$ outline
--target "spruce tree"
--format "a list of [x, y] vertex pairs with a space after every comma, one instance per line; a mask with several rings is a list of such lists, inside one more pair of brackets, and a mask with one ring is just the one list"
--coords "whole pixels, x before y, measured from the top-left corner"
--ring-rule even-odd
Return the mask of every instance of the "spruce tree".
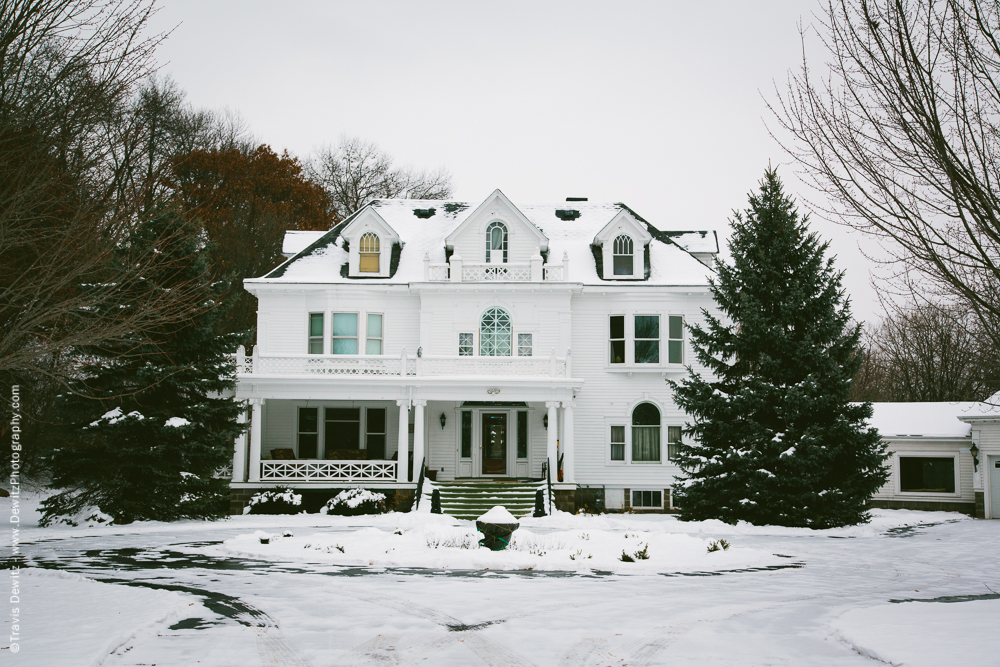
[[706, 378], [689, 368], [688, 378], [671, 383], [677, 402], [694, 420], [686, 432], [694, 441], [680, 446], [677, 462], [682, 470], [675, 496], [683, 520], [719, 519], [723, 521], [822, 528], [867, 522], [866, 503], [887, 478], [884, 447], [876, 430], [864, 424], [873, 412], [870, 403], [850, 404], [851, 383], [860, 363], [859, 346], [860, 326], [852, 324], [847, 300], [832, 258], [825, 258], [829, 246], [808, 230], [808, 218], [800, 217], [791, 199], [785, 195], [775, 169], [768, 169], [745, 214], [736, 212], [730, 244], [732, 264], [720, 263], [710, 288], [723, 317], [704, 312], [705, 326], [692, 325], [689, 335], [697, 357], [715, 378]]
[[[163, 211], [142, 222], [134, 243], [155, 245], [174, 255], [146, 277], [147, 290], [187, 289], [209, 282], [209, 300], [189, 317], [151, 336], [136, 337], [99, 350], [78, 350], [82, 364], [78, 392], [70, 391], [62, 396], [62, 410], [67, 420], [65, 442], [52, 456], [52, 486], [63, 490], [44, 502], [44, 523], [97, 507], [120, 524], [140, 520], [173, 520], [183, 518], [212, 518], [224, 515], [228, 504], [228, 480], [214, 477], [216, 471], [232, 461], [233, 441], [243, 428], [236, 422], [239, 406], [232, 398], [236, 337], [217, 333], [220, 318], [226, 315], [221, 283], [211, 283], [208, 252], [200, 228], [173, 211]], [[126, 248], [121, 261], [128, 261]]]

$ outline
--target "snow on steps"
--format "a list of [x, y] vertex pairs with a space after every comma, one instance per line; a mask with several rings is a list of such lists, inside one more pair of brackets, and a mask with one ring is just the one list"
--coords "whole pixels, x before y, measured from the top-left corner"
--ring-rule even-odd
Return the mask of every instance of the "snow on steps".
[[489, 481], [433, 482], [434, 487], [440, 491], [442, 512], [459, 519], [474, 520], [495, 506], [503, 506], [516, 517], [530, 516], [534, 509], [536, 491], [543, 489], [544, 484], [536, 482], [511, 482]]

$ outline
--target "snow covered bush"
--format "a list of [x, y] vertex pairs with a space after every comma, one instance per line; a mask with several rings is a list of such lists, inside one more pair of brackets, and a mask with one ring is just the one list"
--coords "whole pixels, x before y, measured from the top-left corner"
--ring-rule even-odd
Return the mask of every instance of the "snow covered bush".
[[254, 495], [244, 509], [243, 514], [298, 514], [301, 510], [302, 495], [287, 488], [278, 488], [273, 490], [261, 492]]
[[329, 500], [320, 511], [324, 514], [347, 516], [352, 516], [372, 514], [380, 514], [386, 512], [386, 495], [361, 488], [355, 488], [340, 492], [337, 496]]

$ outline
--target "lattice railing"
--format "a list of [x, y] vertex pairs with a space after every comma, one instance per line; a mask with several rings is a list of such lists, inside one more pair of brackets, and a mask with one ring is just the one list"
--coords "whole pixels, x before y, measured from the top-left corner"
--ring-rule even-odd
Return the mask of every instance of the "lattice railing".
[[405, 360], [401, 356], [371, 355], [293, 355], [271, 356], [259, 355], [238, 363], [244, 375], [301, 376], [325, 375], [329, 376], [400, 377], [400, 368], [405, 364], [405, 376], [466, 376], [473, 375], [496, 376], [532, 376], [569, 377], [567, 357], [544, 356], [522, 357], [458, 356], [407, 356]]
[[429, 269], [428, 280], [433, 281], [445, 281], [449, 280], [449, 264], [430, 264]]
[[564, 267], [561, 265], [545, 265], [543, 268], [545, 281], [562, 281], [564, 278]]
[[396, 461], [338, 461], [305, 460], [301, 461], [261, 461], [261, 481], [279, 482], [283, 481], [383, 482], [393, 482], [396, 478]]
[[[290, 355], [286, 356], [259, 356], [255, 373], [281, 375], [344, 375], [367, 376], [399, 376], [402, 360], [400, 356], [330, 355]], [[406, 363], [406, 375], [416, 375], [416, 363], [414, 358], [407, 358]]]
[[527, 264], [464, 264], [462, 268], [462, 281], [531, 281], [531, 267]]
[[420, 375], [433, 376], [455, 376], [476, 375], [499, 376], [548, 376], [565, 377], [566, 364], [564, 358], [557, 358], [554, 363], [547, 357], [506, 357], [467, 356], [463, 357], [425, 357], [421, 360]]

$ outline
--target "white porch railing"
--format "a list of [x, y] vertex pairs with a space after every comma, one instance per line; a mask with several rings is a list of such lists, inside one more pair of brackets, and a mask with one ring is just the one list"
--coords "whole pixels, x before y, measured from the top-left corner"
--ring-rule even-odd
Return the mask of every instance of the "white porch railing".
[[391, 377], [412, 376], [495, 376], [571, 378], [571, 356], [558, 357], [553, 353], [548, 356], [536, 357], [443, 356], [410, 356], [403, 352], [400, 356], [378, 355], [260, 355], [255, 345], [252, 355], [246, 356], [244, 348], [239, 346], [236, 357], [237, 374], [244, 375], [313, 376], [318, 375], [351, 376], [382, 376]]
[[424, 263], [424, 280], [438, 282], [522, 282], [569, 281], [569, 257], [564, 251], [561, 264], [544, 264], [540, 254], [531, 257], [529, 263], [467, 263], [458, 255], [452, 255], [447, 263], [431, 263], [429, 256], [425, 252]]
[[397, 463], [393, 461], [339, 461], [304, 460], [300, 461], [261, 461], [261, 482], [279, 482], [283, 481], [294, 482], [314, 481], [335, 482], [395, 482]]

